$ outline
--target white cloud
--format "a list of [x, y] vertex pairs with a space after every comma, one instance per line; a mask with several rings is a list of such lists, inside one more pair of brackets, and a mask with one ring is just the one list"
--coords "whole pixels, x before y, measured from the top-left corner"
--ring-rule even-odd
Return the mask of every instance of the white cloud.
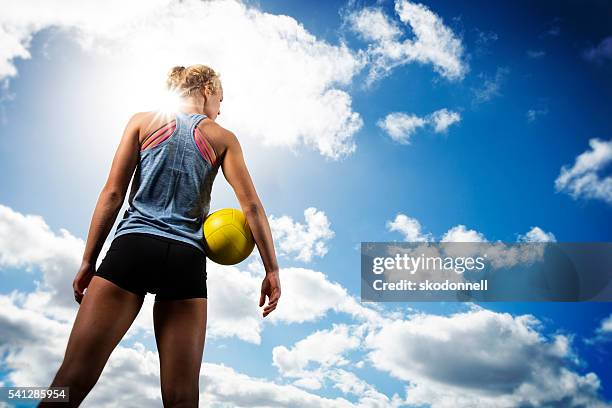
[[446, 133], [450, 126], [460, 121], [461, 117], [459, 113], [444, 108], [436, 111], [424, 117], [420, 117], [413, 114], [408, 114], [401, 112], [394, 112], [387, 115], [383, 118], [377, 121], [377, 126], [386, 131], [393, 140], [403, 144], [410, 144], [410, 138], [418, 129], [430, 125], [435, 133]]
[[332, 369], [327, 374], [327, 378], [334, 382], [333, 386], [345, 394], [353, 394], [359, 396], [359, 406], [377, 408], [393, 408], [405, 406], [405, 401], [400, 398], [398, 394], [394, 394], [391, 398], [380, 392], [372, 385], [358, 377], [355, 373], [342, 369]]
[[[359, 396], [359, 403], [354, 404], [343, 398], [325, 398], [291, 385], [281, 385], [267, 379], [245, 375], [223, 364], [202, 363], [199, 400], [207, 406], [215, 407], [228, 406], [397, 407], [403, 404], [424, 403], [436, 408], [443, 407], [514, 406], [528, 403], [565, 402], [593, 406], [609, 406], [596, 399], [600, 381], [594, 373], [578, 374], [567, 367], [578, 361], [571, 345], [571, 338], [563, 335], [545, 336], [539, 330], [543, 327], [530, 315], [518, 316], [481, 310], [475, 307], [473, 311], [447, 316], [417, 314], [406, 320], [388, 320], [382, 325], [335, 325], [331, 328], [315, 332], [291, 347], [279, 346], [273, 356], [275, 364], [282, 367], [286, 374], [302, 371], [308, 379], [308, 363], [319, 366], [311, 371], [313, 378], [328, 381], [343, 393]], [[2, 337], [3, 364], [9, 371], [5, 380], [17, 384], [48, 384], [60, 364], [71, 323], [57, 321], [27, 307], [24, 293], [0, 294], [0, 332], [11, 335]], [[138, 342], [130, 348], [120, 344], [112, 354], [98, 382], [87, 398], [91, 406], [161, 406], [159, 386], [159, 361], [156, 353]], [[406, 382], [409, 389], [406, 399], [402, 401], [396, 394], [391, 399], [349, 371], [352, 356], [347, 353], [364, 348], [366, 352], [365, 360], [375, 368]], [[295, 384], [306, 389], [303, 382]]]
[[349, 364], [349, 360], [344, 357], [345, 353], [358, 347], [360, 343], [360, 339], [352, 331], [350, 326], [343, 324], [334, 324], [332, 328], [316, 331], [299, 341], [290, 349], [284, 346], [276, 346], [272, 351], [273, 364], [277, 367], [283, 376], [296, 377], [304, 376], [307, 367], [309, 363], [313, 362], [325, 367], [336, 366], [341, 366]]
[[[62, 321], [73, 321], [78, 307], [73, 295], [72, 283], [80, 266], [85, 245], [83, 240], [74, 236], [64, 228], [60, 228], [60, 234], [55, 234], [40, 215], [29, 214], [25, 215], [15, 211], [9, 207], [0, 204], [0, 268], [19, 268], [31, 274], [33, 280], [37, 270], [41, 272], [41, 281], [36, 280], [36, 290], [26, 295], [23, 301], [27, 308]], [[126, 339], [141, 331], [152, 332], [152, 318], [150, 314], [141, 312], [126, 335]], [[109, 239], [104, 243], [96, 264], [96, 269], [103, 260], [110, 245]], [[148, 296], [142, 308], [152, 310], [153, 300]]]
[[374, 329], [376, 326], [360, 325], [333, 324], [332, 328], [314, 332], [298, 342], [292, 347], [278, 346], [273, 349], [273, 364], [278, 368], [281, 375], [287, 378], [297, 378], [292, 384], [311, 390], [320, 389], [329, 382], [335, 388], [339, 389], [345, 395], [356, 395], [359, 399], [359, 406], [390, 408], [405, 406], [403, 401], [396, 393], [390, 398], [380, 392], [372, 385], [361, 379], [354, 373], [348, 370], [353, 366], [358, 366], [350, 361], [348, 357], [348, 352], [355, 352], [360, 347], [366, 331]]
[[[250, 343], [259, 344], [261, 340], [261, 333], [263, 329], [263, 323], [260, 310], [258, 306], [261, 284], [263, 276], [259, 277], [232, 266], [221, 266], [207, 260], [207, 280], [208, 306], [207, 337], [213, 338], [222, 337], [235, 337]], [[282, 268], [280, 273], [282, 286], [284, 277]]]
[[[549, 339], [540, 332], [541, 327], [530, 315], [514, 317], [507, 314], [480, 310], [446, 317], [422, 314], [404, 320], [404, 314], [364, 307], [339, 284], [328, 280], [325, 274], [301, 268], [288, 268], [281, 271], [284, 293], [288, 293], [268, 322], [275, 324], [315, 321], [330, 311], [345, 313], [359, 324], [332, 324], [330, 328], [319, 329], [291, 346], [279, 344], [272, 354], [273, 362], [285, 377], [296, 378], [294, 385], [281, 385], [267, 379], [248, 376], [222, 364], [202, 363], [200, 382], [201, 400], [207, 407], [227, 406], [398, 407], [408, 403], [426, 403], [436, 407], [501, 406], [509, 400], [508, 406], [539, 402], [568, 401], [591, 406], [606, 406], [596, 400], [600, 382], [595, 373], [579, 374], [570, 369], [576, 360], [569, 336], [557, 335]], [[0, 295], [0, 354], [4, 355], [3, 364], [9, 371], [5, 379], [10, 383], [48, 384], [61, 361], [72, 322], [58, 319], [51, 308], [40, 307], [53, 299], [50, 295], [38, 301], [33, 298], [45, 293], [39, 291], [27, 294], [15, 291], [7, 295]], [[208, 331], [212, 336], [232, 335], [252, 343], [257, 343], [260, 329], [255, 317], [257, 296], [263, 266], [254, 261], [245, 272], [234, 267], [210, 268], [211, 296]], [[133, 347], [119, 345], [112, 355], [98, 383], [88, 398], [92, 406], [109, 407], [119, 405], [129, 407], [144, 403], [148, 406], [161, 406], [159, 390], [159, 361], [156, 353], [137, 342]], [[405, 382], [409, 390], [405, 401], [396, 394], [389, 398], [352, 372], [353, 367], [358, 368], [364, 349], [367, 363]], [[0, 225], [0, 231], [24, 231], [29, 225], [31, 237], [49, 229], [40, 217], [24, 217], [5, 208], [4, 224]], [[358, 396], [358, 404], [343, 398], [325, 398], [307, 391], [318, 388], [328, 382], [344, 394]], [[39, 266], [41, 261], [27, 263], [21, 259], [47, 259], [50, 255], [44, 251], [32, 257], [15, 245], [10, 265]], [[256, 332], [254, 336], [240, 336], [238, 330]], [[51, 233], [47, 240], [59, 239]], [[10, 259], [5, 252], [2, 259]]]
[[599, 325], [595, 330], [593, 336], [582, 339], [584, 343], [591, 346], [600, 346], [607, 347], [608, 343], [612, 341], [612, 314], [602, 319]]
[[434, 131], [437, 133], [445, 133], [451, 125], [460, 121], [461, 117], [459, 113], [447, 110], [448, 109], [440, 109], [431, 114], [430, 119], [434, 127]]
[[355, 12], [348, 17], [353, 29], [361, 35], [366, 40], [380, 42], [386, 42], [395, 41], [401, 36], [402, 32], [398, 25], [386, 16], [382, 10], [377, 8], [366, 8], [356, 12]]
[[389, 231], [398, 231], [404, 235], [404, 241], [409, 242], [428, 242], [433, 240], [430, 233], [424, 234], [422, 231], [422, 226], [418, 220], [400, 213], [396, 215], [395, 219], [392, 221], [387, 221], [386, 226]]
[[404, 0], [396, 0], [394, 9], [400, 21], [409, 27], [414, 38], [401, 41], [402, 31], [397, 24], [384, 14], [381, 8], [375, 7], [369, 7], [354, 11], [348, 14], [346, 18], [352, 29], [359, 34], [367, 41], [372, 41], [367, 50], [367, 54], [372, 64], [367, 81], [370, 83], [386, 75], [395, 67], [413, 62], [418, 62], [424, 64], [432, 64], [435, 71], [449, 80], [455, 80], [462, 79], [468, 71], [468, 65], [463, 56], [464, 52], [462, 42], [444, 23], [443, 19], [422, 4], [414, 3]]
[[407, 114], [400, 112], [389, 113], [384, 119], [377, 120], [377, 125], [388, 133], [391, 138], [397, 142], [404, 144], [410, 144], [410, 137], [418, 128], [422, 127], [427, 123], [425, 119], [412, 114]]
[[487, 242], [485, 235], [477, 231], [471, 229], [467, 229], [466, 225], [458, 225], [448, 230], [441, 238], [441, 242]]
[[[47, 317], [42, 311], [31, 308], [27, 301], [27, 294], [14, 291], [6, 295], [0, 295], [0, 351], [0, 355], [7, 356], [2, 365], [18, 369], [7, 375], [14, 384], [37, 384], [42, 386], [47, 380], [51, 374], [50, 369], [61, 357], [61, 353], [70, 332], [69, 323]], [[36, 366], [32, 366], [31, 362], [36, 362]]]
[[[70, 282], [72, 270], [58, 268], [56, 279], [45, 288], [49, 291], [38, 290], [31, 293], [13, 292], [8, 295], [0, 295], [0, 354], [4, 356], [2, 364], [10, 370], [7, 380], [17, 384], [48, 384], [59, 367], [76, 310], [71, 304], [61, 308], [56, 305], [57, 299], [52, 296], [54, 285]], [[259, 344], [264, 322], [257, 304], [264, 265], [254, 260], [246, 272], [232, 266], [222, 266], [208, 262], [209, 306], [207, 337], [212, 338], [233, 336], [247, 342]], [[329, 311], [343, 312], [356, 319], [378, 327], [384, 319], [375, 310], [364, 307], [340, 285], [329, 281], [323, 273], [301, 268], [281, 269], [281, 279], [284, 292], [290, 294], [282, 299], [277, 309], [266, 321], [276, 324], [311, 321], [322, 318]], [[158, 359], [157, 354], [136, 342], [134, 347], [117, 346], [101, 378], [87, 400], [96, 406], [135, 406], [133, 401], [150, 406], [160, 406]], [[211, 407], [226, 404], [237, 406], [259, 400], [267, 406], [354, 406], [343, 398], [329, 399], [305, 392], [295, 387], [276, 384], [270, 381], [246, 376], [222, 365], [204, 364], [202, 372], [202, 397]], [[83, 249], [83, 243], [64, 231], [64, 237], [56, 237], [40, 216], [24, 216], [3, 205], [0, 220], [0, 242], [8, 243], [11, 236], [25, 236], [29, 240], [16, 240], [13, 246], [3, 245], [0, 257], [3, 267], [8, 266], [42, 270], [43, 282], [50, 282], [47, 275], [52, 268], [44, 267], [44, 262], [56, 256], [53, 247], [66, 248], [66, 237], [79, 242], [76, 248], [66, 249], [66, 253], [76, 255]], [[326, 354], [328, 358], [315, 357], [319, 363], [331, 365], [347, 364], [348, 360], [335, 359], [334, 352], [343, 347], [340, 340]], [[133, 337], [135, 331], [145, 329], [145, 324], [137, 321], [142, 316], [151, 316], [152, 302], [141, 313], [124, 338]], [[331, 347], [333, 338], [340, 339], [342, 329], [340, 325], [339, 332], [326, 337], [325, 344]], [[355, 343], [360, 331], [352, 329], [351, 342]], [[25, 246], [36, 243], [38, 249], [31, 254]], [[136, 387], [131, 379], [136, 376], [141, 379]], [[244, 394], [234, 390], [237, 385]], [[226, 386], [233, 383], [231, 392]], [[120, 395], [109, 390], [120, 390]], [[364, 388], [363, 394], [372, 393]], [[153, 327], [150, 321], [146, 329]], [[382, 393], [379, 398], [387, 399]]]
[[261, 284], [265, 273], [261, 260], [255, 255], [248, 271], [244, 271], [232, 266], [219, 266], [212, 263], [208, 273], [209, 313], [208, 311], [207, 336], [212, 338], [233, 337], [255, 344], [260, 344], [265, 324], [286, 324], [312, 322], [320, 321], [330, 312], [344, 313], [356, 320], [376, 325], [384, 321], [374, 308], [365, 307], [340, 284], [329, 280], [326, 274], [311, 269], [292, 267], [281, 268], [280, 273], [282, 294], [277, 307], [273, 313], [263, 319], [261, 315], [262, 309], [258, 307]]
[[450, 29], [446, 26], [441, 18], [422, 4], [399, 0], [395, 4], [395, 9], [401, 21], [410, 25], [417, 39], [406, 51], [409, 56], [419, 62], [434, 64], [434, 69], [442, 75], [450, 79], [461, 79], [467, 71], [467, 65], [463, 60], [463, 46], [461, 42]]
[[[398, 213], [393, 221], [389, 220], [386, 223], [386, 228], [390, 231], [396, 231], [401, 232], [404, 236], [404, 240], [408, 242], [433, 242], [435, 239], [431, 232], [424, 232], [421, 224], [418, 219], [408, 216], [402, 213]], [[468, 229], [463, 223], [450, 228], [440, 237], [440, 242], [463, 242], [484, 243], [488, 242], [484, 234], [473, 229]], [[533, 226], [526, 234], [519, 234], [516, 242], [556, 242], [556, 238], [552, 232], [546, 232], [537, 226]]]
[[[66, 320], [76, 309], [76, 303], [73, 296], [72, 282], [80, 266], [85, 245], [82, 240], [74, 236], [64, 228], [60, 228], [60, 234], [55, 234], [41, 216], [29, 214], [25, 215], [14, 211], [10, 208], [0, 204], [0, 268], [4, 267], [23, 268], [26, 272], [33, 273], [35, 266], [42, 272], [43, 280], [37, 284], [39, 291], [45, 292], [51, 297], [50, 301], [56, 309], [52, 312], [62, 315]], [[105, 243], [99, 260], [101, 260], [109, 245]]]
[[[0, 353], [3, 357], [2, 364], [8, 371], [3, 380], [18, 385], [29, 385], [48, 386], [62, 361], [73, 321], [61, 321], [45, 312], [34, 307], [29, 300], [32, 295], [14, 291], [7, 295], [0, 295]], [[142, 344], [136, 343], [132, 349], [120, 344], [111, 355], [100, 380], [86, 399], [91, 406], [107, 407], [120, 406], [133, 407], [145, 405], [152, 406], [161, 406], [161, 395], [159, 391], [159, 365], [157, 353], [143, 348]], [[135, 376], [140, 380], [133, 382]]]
[[[207, 260], [207, 284], [209, 296], [207, 334], [210, 338], [235, 337], [247, 342], [260, 344], [264, 322], [302, 323], [322, 318], [331, 310], [346, 313], [359, 320], [375, 322], [378, 316], [374, 310], [364, 307], [339, 284], [330, 281], [324, 273], [305, 268], [280, 268], [281, 288], [292, 296], [282, 296], [276, 311], [264, 320], [261, 315], [262, 309], [258, 306], [261, 284], [265, 273], [259, 254], [255, 250], [251, 256], [252, 262], [246, 271], [234, 266], [223, 266]], [[33, 215], [23, 215], [0, 204], [0, 267], [24, 268], [32, 272], [36, 268], [42, 272], [42, 281], [35, 292], [30, 293], [23, 299], [28, 308], [64, 321], [73, 321], [77, 308], [72, 292], [72, 282], [80, 264], [85, 243], [62, 228], [62, 236], [54, 234], [41, 216]], [[126, 339], [141, 332], [152, 334], [152, 310], [154, 295], [148, 294], [137, 318], [126, 334]], [[308, 209], [304, 212], [312, 231], [324, 230], [328, 222], [323, 213]], [[97, 267], [103, 260], [108, 244], [98, 258]], [[15, 241], [15, 235], [23, 238]], [[320, 238], [322, 234], [313, 234]]]
[[528, 405], [546, 406], [563, 401], [565, 406], [610, 406], [601, 402], [597, 394], [601, 384], [597, 375], [591, 372], [581, 375], [565, 367], [575, 361], [570, 338], [563, 335], [543, 336], [539, 330], [541, 326], [540, 322], [532, 316], [526, 315], [514, 317], [507, 313], [500, 313], [484, 310], [475, 310], [448, 316], [439, 316], [423, 314], [413, 315], [410, 319], [386, 324], [379, 331], [368, 334], [365, 339], [366, 346], [372, 350], [368, 355], [369, 363], [396, 378], [410, 383], [406, 402], [410, 404], [426, 404], [435, 408], [458, 407], [510, 407]]
[[602, 200], [609, 204], [612, 204], [612, 176], [608, 176], [601, 178], [597, 173], [612, 161], [612, 140], [606, 141], [596, 138], [589, 139], [590, 150], [583, 152], [577, 157], [572, 167], [564, 166], [562, 167], [559, 175], [555, 181], [555, 187], [557, 192], [566, 192], [575, 199], [579, 198], [596, 199]]
[[600, 330], [603, 332], [608, 333], [612, 333], [612, 313], [611, 315], [604, 319], [601, 323]]
[[275, 217], [271, 215], [269, 220], [275, 244], [277, 244], [279, 255], [295, 255], [295, 259], [306, 262], [310, 262], [314, 256], [322, 257], [328, 252], [327, 241], [334, 237], [335, 233], [330, 228], [330, 223], [324, 212], [320, 211], [313, 207], [310, 207], [304, 210], [305, 223], [294, 222], [292, 218], [288, 216]]
[[478, 104], [490, 101], [493, 98], [501, 95], [500, 89], [503, 82], [510, 71], [508, 67], [498, 67], [495, 74], [492, 78], [484, 74], [479, 74], [479, 77], [483, 85], [472, 90], [474, 96], [473, 101], [474, 104]]
[[[468, 229], [465, 225], [458, 225], [448, 230], [442, 237], [441, 242], [456, 242], [483, 243], [488, 245], [484, 246], [479, 245], [456, 247], [450, 246], [446, 251], [447, 254], [457, 251], [457, 255], [467, 255], [469, 251], [473, 251], [473, 255], [482, 253], [481, 247], [485, 247], [488, 258], [493, 268], [506, 268], [515, 266], [524, 263], [530, 263], [536, 261], [541, 260], [545, 249], [543, 245], [508, 245], [501, 241], [493, 242], [489, 242], [483, 233], [472, 229]], [[517, 243], [556, 242], [554, 234], [550, 232], [546, 232], [536, 226], [523, 235], [518, 233]]]
[[[450, 228], [437, 240], [431, 232], [424, 233], [420, 221], [399, 212], [394, 220], [386, 222], [386, 228], [390, 231], [400, 231], [404, 236], [404, 241], [409, 242], [471, 243], [474, 245], [441, 245], [440, 249], [448, 256], [480, 256], [485, 249], [492, 268], [501, 268], [512, 267], [518, 264], [539, 261], [543, 255], [545, 249], [543, 245], [508, 245], [501, 241], [489, 242], [483, 233], [469, 228], [465, 225], [460, 224]], [[556, 242], [556, 238], [552, 232], [546, 232], [539, 227], [534, 226], [525, 234], [518, 234], [517, 243]], [[441, 256], [437, 246], [421, 246], [409, 249], [400, 246], [391, 250], [400, 252], [408, 250], [409, 253], [420, 253], [427, 252], [429, 256]], [[386, 277], [391, 281], [392, 272]]]
[[540, 227], [535, 226], [529, 231], [524, 235], [519, 235], [517, 242], [556, 242], [556, 238], [552, 232], [547, 232], [543, 231]]
[[203, 406], [219, 408], [223, 407], [273, 407], [286, 408], [301, 407], [316, 408], [320, 407], [327, 408], [355, 408], [359, 406], [341, 397], [327, 398], [305, 391], [293, 385], [281, 385], [262, 378], [252, 377], [238, 372], [233, 368], [223, 365], [204, 363], [201, 369], [202, 374], [200, 385], [200, 397]]
[[347, 290], [339, 283], [330, 281], [324, 273], [304, 268], [289, 267], [282, 270], [280, 274], [282, 291], [291, 295], [282, 297], [277, 308], [267, 319], [271, 322], [295, 323], [312, 322], [323, 318], [328, 312], [333, 311], [345, 313], [357, 320], [367, 322], [371, 324], [381, 324], [384, 319], [374, 309], [362, 306], [359, 300], [348, 294]]
[[[96, 55], [96, 71], [81, 75], [96, 75], [96, 98], [118, 107], [120, 114], [156, 108], [153, 102], [159, 98], [167, 72], [171, 66], [203, 62], [220, 72], [224, 86], [224, 103], [219, 121], [240, 136], [270, 146], [280, 146], [292, 149], [302, 145], [309, 146], [328, 158], [339, 159], [354, 152], [356, 148], [353, 137], [363, 124], [360, 115], [352, 110], [350, 95], [342, 89], [366, 63], [359, 53], [354, 53], [343, 43], [333, 45], [315, 37], [291, 16], [270, 14], [232, 0], [205, 2], [190, 0], [180, 2], [161, 0], [131, 2], [127, 5], [117, 0], [107, 2], [87, 1], [56, 1], [52, 7], [35, 0], [23, 0], [4, 8], [0, 20], [0, 78], [16, 75], [15, 58], [30, 58], [29, 48], [32, 37], [45, 28], [53, 27], [79, 42], [84, 51]], [[224, 34], [231, 25], [231, 35]]]
[[[2, 366], [9, 371], [4, 380], [14, 384], [32, 384], [43, 386], [49, 385], [61, 362], [72, 323], [57, 321], [34, 310], [30, 310], [24, 300], [26, 294], [14, 292], [9, 295], [0, 295], [0, 331], [3, 335], [0, 341], [0, 350], [3, 357]], [[330, 399], [313, 394], [291, 385], [278, 384], [268, 379], [249, 376], [223, 364], [203, 363], [200, 370], [200, 400], [205, 406], [216, 407], [239, 406], [294, 407], [356, 407], [351, 402], [343, 398]], [[86, 400], [89, 406], [108, 408], [119, 406], [130, 408], [149, 407], [162, 407], [159, 379], [159, 358], [157, 352], [148, 349], [141, 343], [137, 342], [132, 346], [118, 345], [111, 355], [98, 381]]]

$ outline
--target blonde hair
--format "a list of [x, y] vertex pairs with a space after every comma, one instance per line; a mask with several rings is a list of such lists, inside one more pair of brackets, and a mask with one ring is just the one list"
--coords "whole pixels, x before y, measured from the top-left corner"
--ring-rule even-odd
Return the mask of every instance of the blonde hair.
[[175, 66], [170, 71], [166, 82], [168, 89], [177, 93], [181, 96], [190, 96], [204, 87], [208, 87], [213, 94], [217, 94], [221, 86], [220, 75], [211, 68], [205, 65], [199, 64], [186, 67], [182, 66]]

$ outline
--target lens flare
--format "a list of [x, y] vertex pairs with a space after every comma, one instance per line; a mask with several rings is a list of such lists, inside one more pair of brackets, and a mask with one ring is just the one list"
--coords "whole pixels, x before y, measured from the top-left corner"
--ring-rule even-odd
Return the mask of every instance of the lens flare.
[[171, 91], [167, 91], [162, 94], [160, 98], [158, 111], [163, 114], [171, 114], [175, 113], [179, 110], [180, 102], [180, 97], [178, 93]]

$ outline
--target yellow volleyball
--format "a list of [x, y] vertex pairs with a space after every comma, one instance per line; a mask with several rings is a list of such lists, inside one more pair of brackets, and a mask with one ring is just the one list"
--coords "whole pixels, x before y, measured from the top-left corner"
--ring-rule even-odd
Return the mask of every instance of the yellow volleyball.
[[216, 211], [208, 215], [203, 223], [204, 243], [207, 256], [214, 262], [224, 265], [233, 265], [242, 261], [251, 254], [255, 245], [254, 239], [246, 218], [242, 211], [232, 208], [225, 208]]

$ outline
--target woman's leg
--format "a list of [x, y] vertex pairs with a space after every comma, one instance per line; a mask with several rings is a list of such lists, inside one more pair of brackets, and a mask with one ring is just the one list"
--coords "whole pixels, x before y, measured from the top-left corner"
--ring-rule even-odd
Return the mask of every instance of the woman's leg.
[[183, 300], [168, 300], [154, 301], [154, 325], [156, 340], [160, 358], [162, 398], [165, 408], [192, 407], [197, 407], [199, 400], [199, 377], [203, 354], [207, 314], [207, 298], [192, 298]]
[[[111, 353], [127, 331], [138, 314], [144, 301], [144, 297], [123, 289], [111, 282], [95, 274], [91, 281], [80, 305], [68, 342], [64, 359], [53, 381], [51, 386], [69, 386], [69, 403], [61, 406], [72, 407], [78, 407], [97, 381]], [[58, 403], [42, 402], [37, 407], [57, 406]]]

